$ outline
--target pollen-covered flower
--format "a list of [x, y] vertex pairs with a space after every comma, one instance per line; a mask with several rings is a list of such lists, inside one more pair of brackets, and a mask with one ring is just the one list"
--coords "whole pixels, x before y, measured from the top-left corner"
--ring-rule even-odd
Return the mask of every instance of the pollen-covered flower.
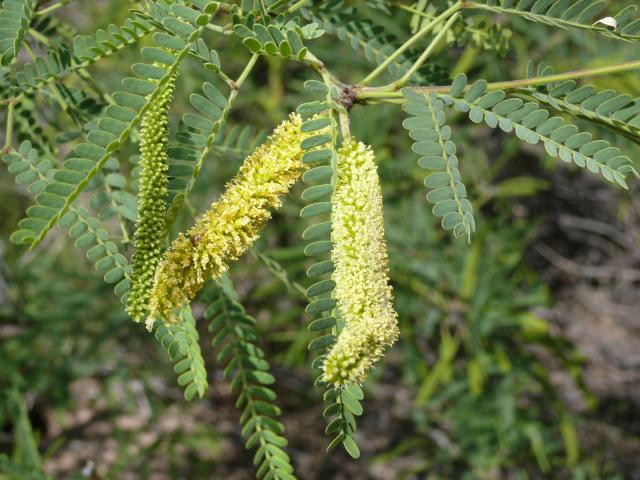
[[399, 334], [397, 315], [393, 307], [393, 298], [388, 276], [388, 259], [384, 235], [381, 189], [373, 153], [370, 148], [359, 142], [349, 141], [342, 146], [338, 153], [338, 170], [332, 208], [332, 240], [334, 245], [332, 255], [335, 266], [333, 277], [336, 285], [334, 293], [340, 315], [346, 324], [323, 364], [323, 380], [338, 385], [363, 381], [371, 367], [396, 340]]
[[168, 131], [168, 110], [173, 96], [174, 80], [171, 79], [153, 102], [141, 121], [140, 142], [140, 172], [138, 206], [138, 219], [135, 232], [134, 251], [132, 262], [133, 268], [132, 281], [127, 302], [127, 311], [136, 322], [144, 319], [148, 310], [149, 294], [153, 285], [154, 273], [162, 254], [165, 234], [165, 222], [168, 176], [168, 160], [167, 153]]
[[235, 178], [231, 180], [222, 196], [196, 222], [186, 234], [181, 233], [172, 244], [157, 269], [150, 304], [149, 323], [158, 317], [167, 323], [176, 323], [175, 311], [192, 299], [209, 278], [216, 278], [226, 271], [230, 262], [238, 258], [254, 243], [263, 227], [271, 216], [270, 210], [281, 205], [280, 196], [285, 195], [303, 172], [301, 141], [305, 136], [300, 130], [301, 118], [293, 113], [289, 120], [282, 123], [268, 140], [246, 159]]

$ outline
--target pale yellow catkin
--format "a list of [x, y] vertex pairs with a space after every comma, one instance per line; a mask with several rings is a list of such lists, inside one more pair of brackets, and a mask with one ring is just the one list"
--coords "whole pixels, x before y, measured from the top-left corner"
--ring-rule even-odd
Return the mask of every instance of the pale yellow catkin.
[[384, 235], [383, 211], [381, 187], [372, 150], [362, 143], [351, 140], [344, 143], [338, 153], [338, 170], [332, 208], [332, 257], [335, 267], [332, 277], [336, 284], [334, 293], [339, 314], [346, 323], [323, 364], [323, 381], [340, 386], [363, 381], [373, 365], [398, 338], [399, 332], [396, 313], [393, 307], [393, 297], [388, 275], [388, 257]]
[[246, 158], [236, 177], [229, 182], [223, 195], [196, 222], [186, 234], [182, 233], [175, 239], [156, 270], [154, 285], [151, 293], [148, 326], [158, 319], [170, 324], [177, 322], [176, 311], [192, 300], [208, 279], [217, 278], [226, 271], [230, 262], [237, 259], [255, 242], [264, 226], [271, 216], [270, 210], [281, 206], [280, 197], [286, 194], [306, 168], [301, 159], [303, 153], [300, 143], [307, 136], [300, 131], [302, 120], [298, 115], [293, 114], [277, 128], [267, 142]]

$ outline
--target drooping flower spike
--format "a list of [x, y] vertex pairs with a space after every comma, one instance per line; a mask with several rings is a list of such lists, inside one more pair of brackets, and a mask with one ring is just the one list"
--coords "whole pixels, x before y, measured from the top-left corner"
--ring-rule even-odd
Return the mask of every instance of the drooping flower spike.
[[303, 153], [300, 144], [305, 135], [300, 130], [301, 118], [293, 113], [289, 119], [276, 128], [272, 136], [245, 160], [236, 177], [230, 181], [223, 195], [196, 222], [186, 234], [182, 233], [175, 239], [158, 267], [150, 300], [150, 311], [147, 323], [151, 326], [156, 318], [170, 324], [177, 321], [175, 312], [192, 299], [209, 278], [217, 278], [226, 271], [230, 262], [237, 259], [255, 242], [264, 226], [271, 216], [270, 210], [281, 206], [280, 197], [287, 193], [306, 168], [301, 159]]
[[132, 281], [127, 302], [127, 313], [136, 321], [144, 320], [148, 310], [149, 296], [153, 283], [155, 271], [162, 254], [165, 235], [165, 223], [168, 177], [168, 158], [167, 154], [168, 132], [168, 111], [173, 95], [175, 79], [171, 79], [154, 101], [141, 121], [140, 142], [140, 174], [138, 204], [138, 217], [134, 242], [134, 252], [132, 260], [133, 270]]
[[336, 284], [334, 293], [339, 315], [347, 323], [323, 363], [323, 381], [337, 385], [362, 382], [373, 365], [398, 338], [397, 314], [393, 307], [393, 297], [388, 275], [388, 258], [384, 236], [381, 189], [373, 153], [370, 148], [360, 142], [346, 141], [338, 152], [338, 170], [332, 206], [332, 257], [335, 267], [332, 277]]

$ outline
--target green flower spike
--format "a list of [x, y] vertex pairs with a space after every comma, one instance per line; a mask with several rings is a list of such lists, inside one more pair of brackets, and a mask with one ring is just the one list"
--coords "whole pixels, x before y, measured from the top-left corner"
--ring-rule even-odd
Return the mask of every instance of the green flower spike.
[[138, 219], [134, 242], [135, 249], [132, 260], [133, 271], [131, 286], [127, 302], [127, 312], [137, 322], [144, 320], [148, 311], [149, 297], [153, 284], [154, 273], [162, 254], [165, 235], [165, 224], [168, 177], [168, 159], [167, 154], [168, 132], [168, 111], [174, 91], [174, 79], [172, 79], [158, 96], [141, 121], [140, 144], [140, 173], [138, 207]]

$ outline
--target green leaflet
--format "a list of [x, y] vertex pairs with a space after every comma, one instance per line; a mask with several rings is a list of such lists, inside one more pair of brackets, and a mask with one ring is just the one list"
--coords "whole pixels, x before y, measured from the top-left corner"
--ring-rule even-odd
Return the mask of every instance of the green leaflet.
[[316, 29], [306, 30], [296, 26], [292, 28], [289, 24], [281, 25], [275, 24], [267, 25], [260, 23], [253, 23], [251, 26], [244, 23], [235, 23], [234, 28], [235, 34], [242, 39], [242, 42], [248, 50], [255, 54], [259, 53], [270, 56], [279, 56], [301, 60], [306, 57], [308, 50], [303, 43], [302, 38], [315, 38], [321, 35], [323, 32]]
[[499, 128], [508, 133], [514, 133], [522, 140], [531, 144], [542, 143], [549, 155], [601, 175], [611, 182], [627, 188], [626, 179], [627, 174], [638, 175], [629, 158], [623, 155], [621, 151], [604, 140], [593, 140], [591, 134], [579, 131], [578, 127], [566, 123], [561, 117], [550, 117], [549, 112], [540, 108], [536, 102], [525, 102], [517, 98], [507, 98], [505, 93], [499, 90], [486, 92], [487, 84], [482, 80], [475, 82], [462, 97], [466, 77], [461, 76], [454, 81], [460, 88], [452, 89], [452, 94], [439, 94], [440, 98], [460, 111], [468, 113], [470, 119], [476, 123], [484, 123], [493, 128]]
[[475, 223], [472, 206], [467, 197], [467, 189], [461, 181], [455, 144], [451, 139], [451, 130], [445, 123], [444, 103], [434, 94], [419, 94], [409, 89], [403, 89], [406, 102], [402, 108], [411, 116], [402, 123], [409, 132], [410, 137], [414, 140], [412, 150], [421, 156], [418, 161], [419, 166], [431, 172], [424, 180], [425, 186], [430, 189], [427, 200], [434, 205], [433, 214], [442, 219], [442, 225], [445, 230], [451, 230], [456, 237], [464, 235], [470, 241], [471, 235], [475, 230]]
[[121, 26], [110, 25], [104, 30], [99, 30], [94, 36], [84, 35], [79, 35], [74, 38], [72, 50], [63, 45], [57, 49], [49, 51], [46, 56], [35, 63], [26, 63], [21, 71], [17, 73], [15, 85], [9, 88], [2, 96], [8, 98], [14, 98], [17, 102], [31, 93], [36, 92], [42, 88], [48, 83], [56, 81], [71, 73], [76, 72], [133, 44], [152, 31], [154, 27], [147, 21], [139, 17], [131, 16], [125, 20]]
[[276, 394], [269, 386], [276, 380], [269, 371], [269, 364], [264, 357], [264, 353], [257, 345], [258, 336], [255, 319], [248, 315], [238, 300], [236, 292], [227, 276], [223, 276], [219, 281], [213, 282], [203, 295], [203, 299], [208, 305], [204, 315], [209, 321], [209, 330], [213, 335], [212, 346], [218, 350], [217, 360], [225, 365], [224, 375], [231, 383], [231, 391], [237, 394], [236, 406], [242, 409], [240, 419], [246, 449], [256, 449], [254, 464], [258, 468], [256, 477], [261, 478], [268, 474], [268, 478], [287, 480], [295, 479], [290, 458], [284, 450], [288, 442], [283, 436], [285, 426], [276, 418], [281, 412], [275, 403]]
[[23, 41], [28, 29], [37, 3], [36, 0], [4, 0], [0, 12], [0, 65], [5, 66], [12, 64], [15, 60], [17, 54]]
[[[573, 79], [549, 84], [536, 88], [529, 87], [526, 92], [541, 102], [561, 111], [567, 112], [578, 116], [621, 133], [633, 139], [637, 142], [640, 141], [640, 99], [626, 94], [620, 94], [613, 89], [599, 90], [590, 85], [578, 86]], [[530, 61], [527, 78], [542, 77], [553, 74], [553, 70], [541, 63], [536, 69]]]
[[628, 5], [615, 16], [616, 28], [611, 28], [596, 22], [598, 16], [605, 6], [605, 0], [591, 0], [569, 1], [564, 0], [552, 1], [547, 0], [529, 1], [499, 0], [487, 0], [483, 2], [465, 2], [463, 9], [480, 9], [499, 14], [516, 15], [531, 21], [561, 28], [572, 28], [593, 31], [613, 39], [638, 42], [640, 38], [640, 18], [635, 18], [638, 11], [638, 6], [633, 4]]
[[199, 343], [199, 335], [196, 328], [196, 324], [189, 306], [186, 306], [180, 313], [181, 322], [175, 325], [167, 326], [158, 321], [155, 333], [156, 338], [166, 350], [177, 374], [177, 382], [184, 390], [184, 397], [188, 402], [196, 396], [203, 398], [208, 387], [207, 374]]

